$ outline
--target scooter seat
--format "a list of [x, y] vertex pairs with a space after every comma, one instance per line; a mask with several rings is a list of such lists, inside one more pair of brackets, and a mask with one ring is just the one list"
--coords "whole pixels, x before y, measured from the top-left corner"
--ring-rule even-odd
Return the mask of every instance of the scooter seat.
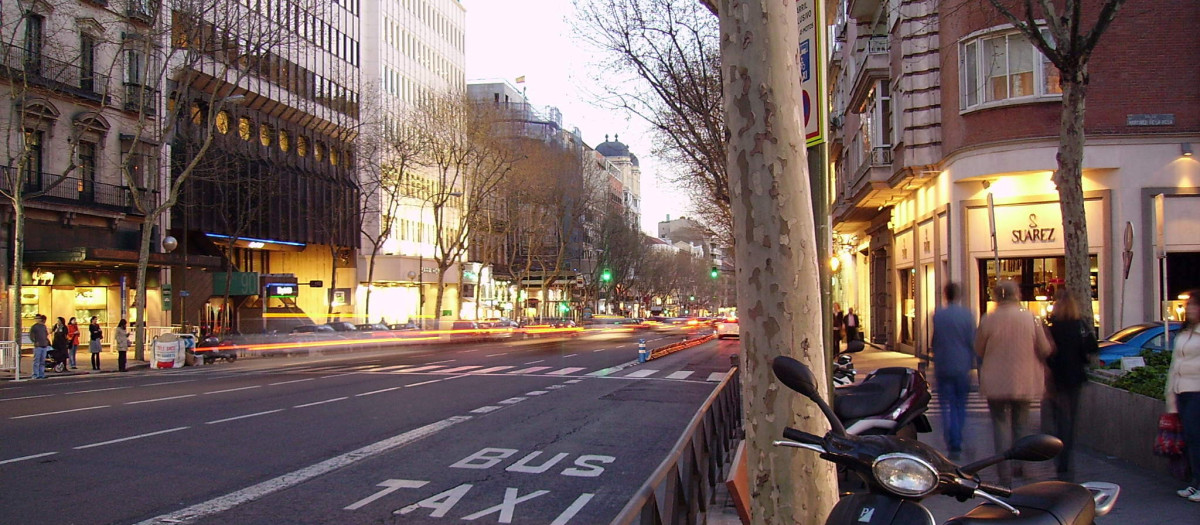
[[1020, 515], [1015, 515], [1003, 508], [993, 504], [980, 505], [963, 516], [951, 519], [944, 525], [1091, 525], [1095, 518], [1095, 505], [1090, 491], [1080, 485], [1056, 481], [1047, 481], [1024, 486], [1013, 490], [1013, 495], [1007, 499], [1008, 503], [1019, 509]]
[[899, 399], [909, 370], [901, 367], [881, 368], [864, 380], [860, 385], [836, 389], [833, 407], [835, 413], [841, 421], [847, 422], [882, 413], [890, 408]]

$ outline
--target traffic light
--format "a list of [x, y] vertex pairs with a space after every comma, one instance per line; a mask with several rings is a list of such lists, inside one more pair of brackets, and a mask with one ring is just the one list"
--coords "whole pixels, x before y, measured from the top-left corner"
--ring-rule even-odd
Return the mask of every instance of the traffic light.
[[714, 266], [713, 266], [710, 271], [710, 277], [713, 279], [717, 279], [719, 276], [719, 271], [718, 267]]
[[695, 296], [694, 295], [690, 295], [689, 298], [689, 300], [693, 301], [695, 300]]
[[570, 308], [568, 304], [564, 302], [559, 304], [559, 308], [560, 312], [564, 313], [564, 314], [569, 312]]
[[606, 282], [608, 282], [612, 280], [612, 274], [610, 270], [604, 269], [600, 277], [601, 281]]

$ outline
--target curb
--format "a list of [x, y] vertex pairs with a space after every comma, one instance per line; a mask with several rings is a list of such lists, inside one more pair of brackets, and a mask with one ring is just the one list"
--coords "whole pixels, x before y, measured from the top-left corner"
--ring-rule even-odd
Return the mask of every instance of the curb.
[[672, 353], [691, 348], [715, 339], [716, 334], [710, 334], [696, 339], [690, 339], [656, 348], [650, 352], [647, 362], [654, 359], [668, 355]]

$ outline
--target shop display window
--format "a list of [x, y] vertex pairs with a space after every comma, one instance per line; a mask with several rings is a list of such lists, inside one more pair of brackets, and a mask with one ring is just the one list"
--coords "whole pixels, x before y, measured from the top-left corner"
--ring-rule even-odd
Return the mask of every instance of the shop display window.
[[82, 324], [90, 320], [92, 316], [96, 316], [101, 324], [109, 323], [107, 310], [108, 296], [107, 288], [101, 287], [77, 287], [75, 290], [75, 312], [74, 317]]
[[899, 276], [901, 299], [900, 304], [902, 309], [901, 313], [900, 342], [906, 344], [914, 344], [916, 320], [916, 274], [914, 268], [899, 270]]
[[32, 320], [40, 312], [50, 312], [49, 298], [50, 298], [49, 287], [37, 286], [22, 286], [20, 294], [20, 314], [23, 320]]
[[[1066, 268], [1064, 257], [1037, 257], [1033, 258], [1000, 258], [999, 278], [1016, 282], [1020, 289], [1020, 302], [1022, 307], [1030, 311], [1040, 319], [1047, 317], [1053, 310], [1053, 303], [1055, 295], [1059, 289], [1065, 286]], [[980, 275], [980, 308], [984, 313], [993, 311], [996, 306], [991, 294], [997, 280], [995, 259], [979, 259], [978, 264]], [[1098, 327], [1100, 323], [1100, 307], [1098, 299], [1098, 259], [1096, 255], [1090, 255], [1090, 275], [1092, 310], [1095, 317], [1094, 322]]]

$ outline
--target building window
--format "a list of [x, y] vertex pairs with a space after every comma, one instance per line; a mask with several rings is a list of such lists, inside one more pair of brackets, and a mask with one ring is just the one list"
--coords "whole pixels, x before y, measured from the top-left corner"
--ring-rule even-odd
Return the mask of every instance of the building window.
[[[1011, 29], [1001, 34], [992, 33], [964, 41], [960, 46], [960, 68], [962, 80], [962, 105], [964, 109], [1008, 103], [1032, 102], [1049, 95], [1060, 95], [1059, 73], [1055, 66], [1039, 52], [1025, 36]], [[1048, 39], [1048, 33], [1042, 33]]]
[[95, 79], [95, 58], [96, 40], [94, 36], [85, 33], [80, 36], [80, 48], [81, 52], [80, 65], [80, 88], [87, 91], [92, 92], [96, 92]]
[[97, 147], [95, 143], [81, 141], [78, 146], [77, 153], [77, 157], [79, 177], [79, 181], [77, 189], [82, 202], [93, 202], [95, 197], [95, 182], [97, 167]]
[[26, 159], [24, 169], [24, 179], [27, 186], [27, 191], [38, 191], [42, 188], [43, 154], [43, 131], [25, 131], [24, 137], [25, 139], [25, 149]]
[[44, 21], [43, 17], [32, 13], [27, 13], [25, 23], [25, 71], [30, 74], [39, 75], [41, 70], [43, 46], [44, 44]]

